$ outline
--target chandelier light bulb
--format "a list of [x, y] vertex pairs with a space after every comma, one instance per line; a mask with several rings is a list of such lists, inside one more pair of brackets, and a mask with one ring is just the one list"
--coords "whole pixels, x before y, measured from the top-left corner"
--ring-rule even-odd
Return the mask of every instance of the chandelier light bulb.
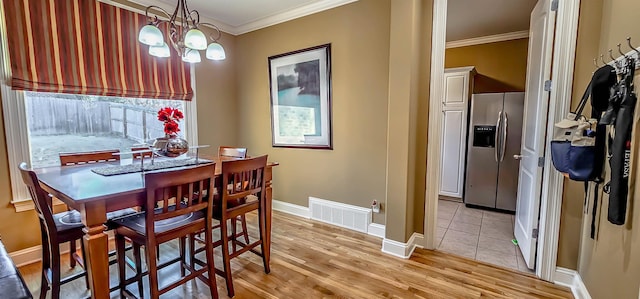
[[197, 63], [201, 62], [201, 56], [199, 51], [190, 49], [187, 49], [185, 53], [183, 54], [182, 59], [184, 62], [193, 63]]
[[212, 42], [207, 48], [206, 53], [206, 58], [212, 60], [223, 60], [227, 57], [223, 48], [219, 43], [215, 42]]
[[139, 32], [138, 41], [146, 45], [160, 47], [164, 44], [162, 32], [154, 25], [148, 24], [143, 27]]
[[195, 28], [193, 28], [188, 31], [185, 36], [184, 41], [184, 45], [189, 48], [191, 49], [200, 50], [205, 50], [207, 47], [207, 41], [206, 37], [203, 32]]
[[165, 57], [169, 57], [171, 56], [171, 52], [169, 47], [166, 42], [165, 44], [164, 41], [162, 46], [150, 46], [149, 49], [149, 54], [156, 57], [161, 57], [161, 58]]

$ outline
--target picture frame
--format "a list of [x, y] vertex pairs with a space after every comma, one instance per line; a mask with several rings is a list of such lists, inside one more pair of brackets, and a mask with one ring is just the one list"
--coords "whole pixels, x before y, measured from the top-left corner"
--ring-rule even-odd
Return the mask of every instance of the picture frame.
[[331, 98], [331, 43], [317, 46], [268, 57], [270, 86], [272, 142], [273, 147], [323, 149], [333, 150], [332, 137]]

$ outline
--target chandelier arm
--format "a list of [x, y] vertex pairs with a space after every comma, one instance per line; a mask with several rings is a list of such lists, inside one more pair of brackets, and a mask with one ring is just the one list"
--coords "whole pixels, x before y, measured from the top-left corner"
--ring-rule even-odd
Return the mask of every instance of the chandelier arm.
[[[192, 25], [197, 28], [197, 25], [200, 24], [200, 16], [198, 11], [194, 10], [193, 11], [189, 11], [188, 13], [191, 20]], [[194, 18], [191, 16], [195, 14], [196, 17]]]
[[213, 35], [209, 35], [209, 37], [212, 41], [216, 42], [221, 38], [222, 34], [222, 33], [218, 26], [214, 25], [215, 24], [208, 23], [204, 22], [206, 23], [199, 23], [199, 25], [207, 25], [212, 28], [217, 32], [217, 37], [215, 38], [214, 39]]
[[152, 9], [159, 11], [165, 14], [165, 16], [169, 19], [171, 19], [172, 15], [170, 14], [164, 9], [158, 6], [152, 5], [153, 6], [148, 6], [145, 10], [145, 15], [148, 19], [153, 20], [156, 24], [162, 22], [168, 22], [165, 20], [161, 20], [157, 17], [159, 16], [150, 17], [149, 15], [149, 11]]

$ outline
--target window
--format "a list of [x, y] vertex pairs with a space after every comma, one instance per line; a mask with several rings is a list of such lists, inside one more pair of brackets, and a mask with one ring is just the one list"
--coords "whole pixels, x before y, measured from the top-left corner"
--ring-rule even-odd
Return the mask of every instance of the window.
[[[32, 168], [38, 168], [59, 165], [58, 152], [76, 152], [113, 149], [128, 151], [133, 147], [140, 146], [151, 142], [154, 138], [164, 136], [162, 123], [157, 120], [157, 111], [163, 107], [173, 107], [184, 111], [185, 101], [165, 100], [63, 94], [36, 92], [24, 92], [29, 144], [29, 152]], [[186, 136], [185, 124], [180, 122], [180, 135]]]
[[[15, 63], [14, 79], [27, 85], [14, 84], [11, 76], [12, 68], [9, 57], [9, 50], [14, 49], [16, 53], [24, 54], [23, 49], [33, 48], [21, 36], [30, 36], [29, 41], [37, 40], [36, 45], [52, 43], [52, 36], [58, 39], [78, 41], [80, 51], [98, 53], [96, 36], [86, 36], [86, 32], [99, 30], [87, 27], [82, 31], [56, 32], [45, 21], [34, 26], [11, 30], [6, 30], [19, 22], [0, 22], [0, 33], [18, 32], [12, 35], [2, 34], [0, 41], [0, 90], [11, 186], [11, 201], [18, 212], [33, 209], [29, 195], [22, 181], [18, 166], [24, 161], [37, 168], [58, 164], [58, 152], [120, 148], [125, 151], [132, 145], [163, 136], [163, 132], [157, 133], [154, 126], [162, 126], [154, 117], [159, 107], [181, 105], [185, 116], [180, 132], [191, 145], [197, 145], [197, 122], [195, 84], [195, 69], [183, 63], [177, 55], [170, 58], [168, 63], [158, 64], [139, 52], [147, 48], [136, 48], [126, 53], [129, 60], [119, 63], [118, 73], [115, 77], [108, 69], [109, 76], [105, 75], [104, 67], [96, 67], [92, 55], [79, 55], [63, 47], [56, 50], [52, 46], [45, 51], [30, 53], [29, 64], [19, 65]], [[192, 101], [174, 102], [163, 100], [145, 100], [129, 98], [26, 92], [13, 90], [12, 85], [18, 89], [55, 91], [59, 90], [69, 93], [99, 94], [108, 89], [123, 95], [143, 95], [188, 100]], [[105, 44], [122, 44], [128, 41], [137, 43], [137, 29], [133, 31], [121, 26], [123, 35], [98, 35]], [[90, 80], [79, 85], [73, 80], [69, 81], [66, 76], [37, 76], [50, 72], [53, 59], [58, 74], [69, 74], [72, 65], [82, 70]], [[106, 11], [105, 15], [134, 20], [141, 16], [113, 7], [100, 4], [100, 9]], [[108, 59], [120, 61], [122, 54], [118, 55], [107, 47], [99, 51]], [[126, 80], [138, 82], [148, 88], [124, 89]], [[65, 10], [56, 10], [61, 16], [78, 21], [77, 17]], [[13, 9], [23, 11], [27, 2], [15, 1]], [[0, 15], [20, 17], [16, 14], [5, 14], [7, 6], [0, 5]], [[35, 83], [53, 88], [39, 89], [29, 83]], [[131, 21], [118, 23], [124, 26], [135, 22]], [[138, 72], [127, 67], [134, 65], [138, 67]], [[64, 23], [71, 30], [74, 23]], [[132, 58], [137, 63], [128, 63]], [[9, 37], [15, 38], [10, 44]], [[47, 19], [55, 17], [48, 14]]]
[[[29, 195], [21, 180], [18, 165], [24, 161], [31, 163], [34, 168], [59, 165], [58, 153], [65, 151], [84, 151], [120, 148], [123, 152], [132, 146], [165, 135], [156, 115], [159, 108], [169, 106], [183, 110], [186, 118], [180, 123], [181, 133], [193, 146], [197, 144], [197, 131], [196, 96], [189, 102], [180, 101], [77, 95], [14, 91], [4, 81], [0, 83], [8, 158], [12, 192], [12, 202], [17, 212], [33, 209]], [[130, 118], [126, 121], [127, 131], [125, 136], [125, 113]], [[190, 76], [194, 78], [194, 68]], [[194, 90], [195, 80], [191, 80]]]

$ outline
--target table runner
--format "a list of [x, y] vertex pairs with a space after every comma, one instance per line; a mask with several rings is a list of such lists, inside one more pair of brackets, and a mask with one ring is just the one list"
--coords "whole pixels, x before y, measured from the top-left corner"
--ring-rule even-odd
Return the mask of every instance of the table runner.
[[[145, 160], [144, 171], [151, 171], [163, 169], [209, 163], [214, 161], [200, 158], [199, 159], [191, 158], [188, 159], [176, 159], [156, 161], [152, 164], [150, 160]], [[123, 174], [139, 172], [143, 171], [141, 164], [134, 160], [134, 163], [126, 165], [105, 166], [91, 169], [94, 173], [105, 176], [109, 176]]]

